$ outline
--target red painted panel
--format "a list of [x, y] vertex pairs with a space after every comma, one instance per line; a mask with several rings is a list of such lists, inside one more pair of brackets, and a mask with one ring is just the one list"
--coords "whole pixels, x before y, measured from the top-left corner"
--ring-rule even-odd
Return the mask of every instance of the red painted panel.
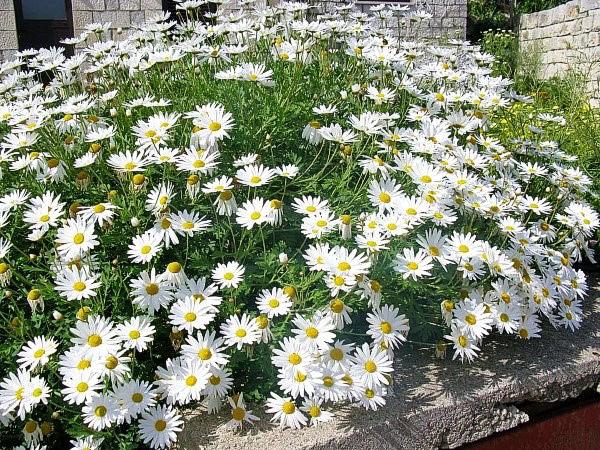
[[517, 428], [466, 446], [469, 450], [600, 450], [600, 403], [595, 402], [534, 423], [525, 424]]

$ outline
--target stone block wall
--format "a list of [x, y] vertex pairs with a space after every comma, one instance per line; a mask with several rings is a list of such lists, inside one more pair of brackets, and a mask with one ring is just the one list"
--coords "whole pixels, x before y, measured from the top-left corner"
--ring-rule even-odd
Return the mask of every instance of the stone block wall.
[[[417, 34], [422, 37], [441, 38], [455, 38], [464, 39], [466, 35], [467, 13], [467, 0], [411, 0], [408, 2], [392, 2], [365, 0], [354, 0], [358, 9], [368, 13], [371, 7], [383, 3], [405, 5], [413, 10], [417, 8], [429, 12], [433, 18], [423, 21], [418, 27], [414, 24], [408, 23], [401, 25], [402, 28], [401, 33], [411, 36]], [[339, 5], [352, 2], [348, 0], [314, 0], [310, 3], [325, 5], [325, 9], [333, 10], [332, 5]], [[396, 24], [393, 28], [397, 28]]]
[[115, 30], [119, 28], [125, 30], [133, 24], [138, 24], [142, 23], [147, 19], [162, 11], [162, 0], [72, 0], [74, 36], [78, 36], [82, 32], [86, 24], [100, 22], [110, 22], [113, 34], [113, 38], [117, 38]]
[[[133, 24], [142, 23], [147, 19], [162, 11], [162, 0], [72, 0], [73, 26], [75, 36], [79, 35], [87, 24], [95, 22], [111, 22], [111, 33], [114, 38], [118, 37], [114, 31], [118, 28], [127, 29]], [[9, 59], [18, 49], [18, 42], [14, 6], [13, 0], [0, 0], [0, 59]]]
[[585, 76], [587, 80], [586, 86], [594, 106], [600, 106], [600, 0], [574, 0], [554, 8], [530, 14], [526, 14], [521, 17], [519, 39], [521, 50], [539, 58], [539, 75], [543, 78], [547, 78], [564, 75], [567, 71], [572, 70]]
[[18, 43], [16, 31], [16, 23], [13, 0], [0, 0], [0, 58], [5, 59], [9, 58], [12, 54], [18, 50]]
[[[120, 28], [125, 30], [133, 24], [140, 23], [162, 11], [162, 0], [72, 0], [73, 26], [74, 35], [77, 36], [83, 31], [86, 24], [97, 22], [110, 22], [112, 38], [119, 39], [115, 29]], [[413, 9], [418, 7], [431, 13], [433, 17], [420, 24], [417, 32], [417, 27], [410, 23], [403, 25], [402, 33], [437, 38], [443, 37], [452, 38], [464, 38], [466, 33], [467, 0], [410, 0], [406, 5]], [[0, 59], [9, 59], [18, 49], [18, 43], [13, 0], [0, 0]], [[332, 10], [334, 5], [349, 3], [349, 0], [306, 0], [313, 4], [321, 6], [322, 11]], [[359, 0], [356, 3], [358, 9], [368, 13], [370, 6], [378, 5], [383, 2], [367, 0], [363, 1]], [[233, 0], [227, 9], [237, 9], [237, 1]], [[278, 0], [265, 0], [272, 4]]]

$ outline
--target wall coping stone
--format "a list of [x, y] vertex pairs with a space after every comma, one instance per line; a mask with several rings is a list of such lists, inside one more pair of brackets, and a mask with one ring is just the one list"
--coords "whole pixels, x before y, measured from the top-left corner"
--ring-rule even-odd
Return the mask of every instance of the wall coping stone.
[[518, 404], [523, 401], [552, 402], [576, 397], [585, 389], [595, 386], [600, 380], [600, 274], [589, 278], [590, 296], [584, 300], [584, 320], [581, 328], [574, 333], [545, 325], [541, 339], [521, 341], [512, 336], [502, 335], [487, 340], [481, 357], [470, 365], [451, 360], [452, 349], [444, 360], [435, 359], [430, 353], [406, 349], [397, 356], [394, 395], [383, 408], [374, 412], [355, 407], [346, 407], [336, 413], [336, 418], [332, 422], [300, 430], [283, 430], [270, 425], [260, 406], [250, 407], [261, 419], [256, 426], [237, 434], [215, 428], [220, 423], [224, 423], [229, 419], [224, 415], [218, 419], [196, 411], [186, 413], [185, 427], [179, 436], [178, 449], [218, 449], [271, 450], [343, 448], [347, 450], [372, 449], [422, 449], [453, 448], [515, 427], [528, 421], [528, 415], [519, 409]]

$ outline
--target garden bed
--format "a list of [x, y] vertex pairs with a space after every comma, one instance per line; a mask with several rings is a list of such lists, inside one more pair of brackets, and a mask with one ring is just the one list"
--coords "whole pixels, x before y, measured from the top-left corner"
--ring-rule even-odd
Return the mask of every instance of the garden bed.
[[396, 360], [394, 396], [389, 398], [387, 407], [367, 414], [360, 408], [346, 408], [330, 423], [301, 430], [282, 430], [275, 425], [270, 424], [266, 415], [260, 413], [261, 420], [253, 430], [237, 435], [219, 432], [215, 425], [223, 422], [223, 418], [214, 418], [195, 413], [188, 414], [185, 427], [179, 437], [181, 449], [212, 448], [274, 449], [293, 448], [317, 449], [324, 448], [366, 449], [408, 448], [413, 449], [454, 448], [515, 427], [529, 421], [529, 415], [519, 409], [519, 404], [526, 401], [541, 402], [553, 402], [576, 397], [588, 388], [597, 384], [600, 379], [600, 277], [596, 274], [590, 281], [590, 296], [586, 302], [586, 319], [577, 333], [566, 335], [563, 330], [544, 329], [545, 339], [537, 340], [536, 345], [504, 336], [498, 336], [486, 343], [486, 352], [471, 365], [462, 365], [448, 359], [434, 359], [430, 352], [405, 350]]

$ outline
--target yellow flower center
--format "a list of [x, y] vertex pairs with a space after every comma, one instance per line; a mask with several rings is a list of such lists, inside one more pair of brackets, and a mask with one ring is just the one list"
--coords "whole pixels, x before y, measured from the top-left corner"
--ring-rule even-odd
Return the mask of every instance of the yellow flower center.
[[330, 303], [330, 307], [331, 311], [337, 314], [341, 314], [344, 309], [344, 303], [341, 299], [337, 298]]
[[142, 402], [144, 397], [143, 396], [141, 393], [135, 393], [131, 396], [131, 400], [135, 403], [140, 403]]
[[99, 405], [101, 406], [96, 407], [94, 411], [95, 416], [100, 417], [104, 417], [107, 413], [107, 409], [105, 406]]
[[341, 261], [343, 262], [338, 263], [338, 270], [343, 271], [348, 271], [351, 269], [351, 265], [347, 262], [345, 261]]
[[241, 421], [245, 418], [246, 414], [245, 408], [237, 407], [231, 410], [232, 418], [237, 421]]
[[35, 421], [29, 420], [31, 421], [26, 422], [25, 429], [26, 432], [31, 434], [32, 433], [36, 431], [38, 425], [37, 424]]
[[253, 220], [257, 220], [261, 218], [261, 213], [257, 211], [255, 211], [251, 213], [250, 218]]
[[458, 337], [458, 343], [461, 347], [466, 348], [468, 345], [468, 340], [466, 336], [462, 335]]
[[528, 331], [524, 328], [521, 328], [519, 331], [519, 336], [524, 339], [528, 337], [529, 335]]
[[44, 349], [39, 349], [34, 352], [34, 358], [38, 359], [45, 355], [45, 353], [46, 353]]
[[134, 340], [140, 338], [141, 335], [139, 331], [137, 330], [131, 330], [129, 333], [129, 337]]
[[288, 358], [288, 362], [293, 365], [297, 365], [301, 363], [302, 361], [302, 359], [300, 355], [296, 353], [291, 353]]
[[169, 272], [174, 273], [178, 273], [181, 271], [182, 267], [180, 263], [176, 262], [172, 262], [168, 264], [167, 269]]
[[319, 417], [321, 414], [321, 410], [319, 406], [315, 405], [314, 405], [310, 407], [309, 411], [308, 411], [310, 416], [314, 418]]
[[469, 247], [467, 245], [463, 244], [462, 244], [458, 246], [458, 251], [462, 253], [468, 253], [469, 251]]
[[306, 328], [305, 332], [307, 337], [314, 339], [318, 337], [319, 333], [318, 329], [314, 327], [310, 326]]
[[331, 359], [335, 361], [339, 361], [343, 360], [344, 356], [344, 354], [342, 350], [338, 348], [334, 348], [330, 350], [330, 355]]
[[166, 420], [160, 419], [155, 422], [154, 427], [156, 431], [161, 432], [165, 430], [167, 426]]
[[391, 195], [385, 192], [383, 192], [379, 194], [379, 200], [383, 203], [389, 203], [391, 200]]
[[209, 360], [212, 356], [212, 353], [210, 349], [205, 347], [199, 350], [197, 354], [199, 359], [200, 359], [203, 361]]
[[384, 334], [388, 334], [392, 332], [392, 326], [389, 322], [385, 321], [382, 321], [380, 325], [380, 329]]
[[89, 388], [89, 386], [88, 384], [84, 382], [77, 383], [76, 390], [80, 393], [86, 392]]
[[221, 380], [221, 379], [219, 376], [213, 375], [209, 377], [209, 383], [214, 386], [218, 386], [220, 384]]
[[86, 285], [85, 283], [81, 281], [77, 281], [72, 285], [74, 291], [80, 292], [84, 291], [86, 289]]
[[115, 369], [118, 365], [119, 364], [118, 360], [115, 356], [111, 355], [110, 355], [106, 358], [105, 367], [110, 370], [111, 370]]
[[477, 323], [477, 319], [475, 315], [471, 313], [468, 313], [465, 317], [465, 322], [467, 322], [470, 326], [474, 325]]
[[508, 322], [510, 320], [508, 314], [504, 313], [501, 313], [499, 317], [502, 322]]
[[236, 330], [235, 335], [240, 338], [244, 338], [247, 334], [246, 330], [242, 328], [240, 328]]
[[417, 270], [419, 266], [418, 265], [416, 262], [408, 262], [407, 264], [407, 268], [410, 270]]
[[294, 413], [296, 408], [294, 403], [290, 401], [287, 401], [283, 403], [282, 407], [282, 411], [286, 414], [292, 414]]
[[146, 255], [150, 253], [152, 249], [151, 246], [147, 245], [143, 245], [141, 249], [141, 253], [144, 255]]
[[280, 303], [277, 298], [271, 298], [268, 303], [269, 307], [274, 309], [278, 307], [279, 307]]
[[196, 320], [197, 316], [194, 312], [189, 312], [184, 315], [184, 320], [187, 322], [192, 322]]
[[189, 387], [192, 387], [196, 385], [197, 381], [197, 377], [193, 375], [189, 375], [185, 380], [185, 384]]
[[219, 122], [211, 122], [208, 126], [209, 130], [213, 132], [216, 132], [220, 130], [222, 126], [221, 125]]
[[371, 360], [367, 360], [364, 364], [364, 369], [369, 373], [373, 373], [377, 371], [377, 366], [375, 362]]
[[145, 289], [148, 295], [155, 295], [159, 292], [159, 288], [158, 284], [154, 283], [149, 283], [146, 287]]
[[96, 334], [93, 334], [88, 337], [87, 342], [90, 347], [96, 347], [102, 344], [102, 339], [100, 335]]
[[79, 361], [77, 365], [77, 369], [82, 370], [83, 370], [87, 369], [91, 367], [91, 360], [87, 359], [83, 359]]
[[223, 276], [224, 279], [229, 281], [233, 279], [234, 278], [234, 274], [231, 272], [226, 272]]
[[78, 245], [84, 242], [85, 237], [83, 233], [76, 233], [73, 237], [73, 242]]
[[96, 205], [95, 205], [93, 209], [95, 213], [99, 214], [104, 212], [106, 209], [104, 205], [100, 204]]

